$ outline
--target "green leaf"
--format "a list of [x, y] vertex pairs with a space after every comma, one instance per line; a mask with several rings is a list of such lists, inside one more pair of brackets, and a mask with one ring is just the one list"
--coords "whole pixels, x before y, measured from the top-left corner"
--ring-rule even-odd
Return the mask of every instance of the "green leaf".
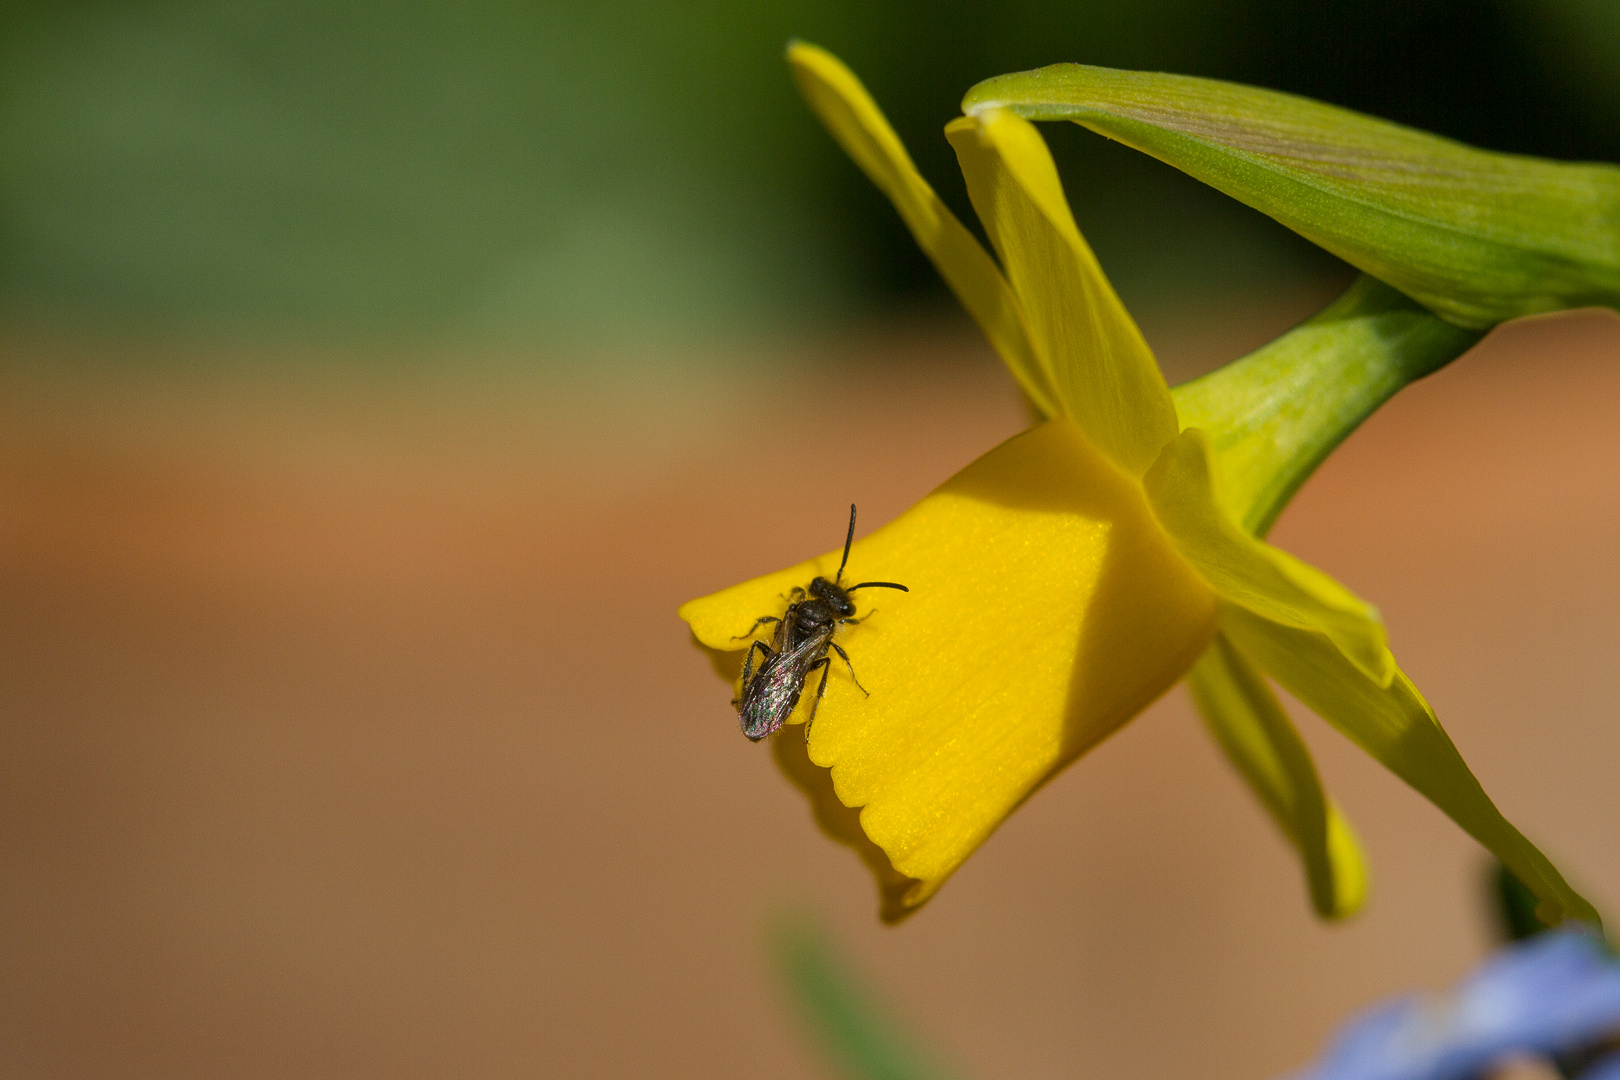
[[830, 1064], [847, 1080], [952, 1080], [959, 1075], [942, 1067], [935, 1056], [920, 1047], [894, 1018], [890, 1009], [867, 988], [823, 929], [803, 916], [780, 921], [769, 935], [774, 964], [803, 1024]]
[[1571, 164], [1485, 151], [1307, 98], [1208, 79], [1065, 64], [991, 78], [970, 89], [963, 102], [964, 113], [1004, 107], [1032, 120], [1070, 120], [1160, 159], [1267, 214], [1350, 263], [1395, 287], [1458, 326], [1483, 329], [1510, 318], [1584, 306], [1620, 307], [1620, 167], [1606, 164]]

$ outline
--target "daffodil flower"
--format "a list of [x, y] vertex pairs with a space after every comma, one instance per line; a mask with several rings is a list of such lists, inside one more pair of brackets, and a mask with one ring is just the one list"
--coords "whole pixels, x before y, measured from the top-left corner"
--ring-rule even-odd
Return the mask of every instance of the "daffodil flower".
[[[805, 738], [785, 729], [774, 741], [780, 764], [810, 795], [821, 825], [859, 850], [878, 877], [884, 919], [897, 920], [923, 904], [1020, 803], [1060, 770], [1130, 720], [1185, 675], [1221, 744], [1302, 855], [1315, 908], [1329, 918], [1354, 912], [1365, 895], [1365, 871], [1352, 829], [1322, 790], [1304, 744], [1265, 681], [1268, 674], [1451, 815], [1537, 893], [1547, 922], [1597, 916], [1492, 804], [1391, 654], [1376, 610], [1324, 573], [1265, 543], [1258, 535], [1328, 445], [1298, 420], [1315, 406], [1290, 395], [1291, 366], [1265, 374], [1263, 395], [1236, 385], [1258, 369], [1199, 381], [1173, 397], [1146, 343], [1074, 223], [1051, 156], [1034, 126], [1010, 111], [988, 107], [945, 127], [996, 256], [994, 260], [940, 201], [856, 77], [826, 51], [797, 42], [788, 56], [805, 97], [842, 146], [890, 200], [1046, 421], [989, 451], [898, 518], [853, 544], [847, 575], [905, 582], [911, 592], [882, 598], [877, 614], [843, 636], [869, 698], [838, 671]], [[839, 551], [685, 604], [679, 613], [708, 650], [737, 653], [760, 614], [780, 614], [785, 593], [837, 568]], [[1288, 414], [1271, 427], [1232, 421], [1232, 395], [1248, 396], [1247, 417]]]

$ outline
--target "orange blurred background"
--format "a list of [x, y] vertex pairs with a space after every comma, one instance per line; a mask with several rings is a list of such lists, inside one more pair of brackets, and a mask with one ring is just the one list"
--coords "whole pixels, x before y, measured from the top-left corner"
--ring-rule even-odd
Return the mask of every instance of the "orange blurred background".
[[[1009, 380], [965, 327], [896, 323], [781, 356], [745, 352], [636, 374], [433, 356], [431, 364], [233, 363], [154, 343], [164, 363], [119, 363], [85, 339], [11, 336], [0, 375], [0, 1063], [26, 1077], [819, 1076], [764, 964], [761, 927], [786, 908], [817, 911], [927, 1038], [972, 1076], [1266, 1078], [1306, 1060], [1347, 1011], [1387, 993], [1455, 979], [1495, 940], [1482, 890], [1486, 857], [1452, 823], [1309, 715], [1301, 718], [1329, 786], [1362, 832], [1375, 878], [1368, 910], [1345, 927], [1315, 922], [1294, 857], [1203, 733], [1180, 688], [1024, 807], [918, 916], [895, 930], [878, 926], [874, 890], [858, 860], [817, 833], [800, 797], [738, 732], [727, 694], [673, 613], [680, 601], [835, 546], [850, 500], [873, 529], [1024, 422]], [[1373, 417], [1304, 489], [1273, 537], [1382, 606], [1398, 654], [1501, 807], [1604, 908], [1620, 911], [1620, 684], [1619, 318], [1587, 313], [1510, 326]], [[1148, 328], [1170, 371], [1180, 377], [1253, 348], [1311, 309], [1309, 304]]]

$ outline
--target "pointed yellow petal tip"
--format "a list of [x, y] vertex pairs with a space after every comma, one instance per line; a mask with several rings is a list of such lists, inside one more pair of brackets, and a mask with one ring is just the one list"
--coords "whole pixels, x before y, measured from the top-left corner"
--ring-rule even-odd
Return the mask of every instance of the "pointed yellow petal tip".
[[1276, 682], [1440, 808], [1530, 887], [1549, 914], [1544, 920], [1553, 926], [1566, 917], [1601, 926], [1601, 921], [1594, 907], [1568, 884], [1554, 865], [1499, 812], [1475, 777], [1414, 685], [1398, 668], [1388, 686], [1380, 686], [1358, 669], [1323, 635], [1274, 622], [1235, 605], [1221, 605], [1221, 631]]
[[945, 132], [957, 154], [972, 201], [1024, 311], [1037, 358], [1063, 415], [1072, 418], [1099, 449], [1126, 471], [1139, 477], [1178, 430], [1173, 403], [1152, 353], [1075, 224], [1054, 162], [1036, 126], [1012, 113], [996, 110], [950, 122]]
[[1324, 792], [1307, 746], [1261, 673], [1224, 633], [1200, 659], [1188, 676], [1188, 686], [1211, 734], [1301, 856], [1312, 907], [1324, 919], [1342, 919], [1354, 913], [1364, 901], [1367, 888], [1365, 863], [1351, 826]]
[[901, 141], [855, 74], [831, 53], [802, 41], [790, 43], [786, 56], [804, 98], [842, 148], [891, 201], [920, 246], [993, 345], [1042, 416], [1058, 412], [1048, 373], [1031, 340], [1021, 305], [990, 256], [940, 199], [916, 168]]
[[[894, 521], [853, 545], [845, 580], [895, 580], [910, 587], [909, 594], [858, 594], [862, 624], [842, 629], [839, 638], [870, 697], [863, 697], [838, 660], [808, 740], [809, 760], [828, 770], [839, 803], [860, 810], [859, 829], [886, 857], [894, 876], [879, 881], [888, 898], [904, 878], [891, 918], [924, 902], [1023, 799], [1068, 763], [1111, 733], [1181, 677], [1212, 638], [1215, 622], [1214, 594], [1175, 551], [1149, 511], [1139, 485], [1113, 466], [1069, 421], [1052, 421], [1000, 445]], [[836, 567], [838, 551], [687, 604], [681, 610], [700, 642], [711, 648], [738, 649], [747, 643], [738, 639], [761, 614], [781, 615], [786, 591]]]
[[817, 64], [831, 64], [841, 68], [845, 67], [835, 56], [826, 50], [802, 39], [792, 38], [787, 43], [784, 53], [785, 58], [791, 63], [808, 65]]
[[1348, 819], [1333, 804], [1329, 803], [1327, 823], [1327, 851], [1329, 863], [1333, 870], [1332, 906], [1318, 911], [1325, 919], [1342, 920], [1352, 917], [1362, 909], [1369, 891], [1369, 882], [1367, 866], [1358, 838]]

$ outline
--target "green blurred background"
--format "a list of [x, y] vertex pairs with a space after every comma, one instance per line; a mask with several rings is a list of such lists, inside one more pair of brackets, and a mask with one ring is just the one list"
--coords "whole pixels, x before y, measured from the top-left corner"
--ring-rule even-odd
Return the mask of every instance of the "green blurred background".
[[[15, 325], [272, 340], [497, 342], [545, 351], [586, 340], [651, 346], [813, 329], [900, 309], [943, 307], [940, 286], [893, 216], [798, 102], [780, 53], [795, 34], [834, 49], [869, 83], [923, 168], [960, 213], [967, 201], [940, 130], [968, 85], [994, 74], [1062, 61], [1191, 72], [1302, 92], [1502, 150], [1613, 160], [1620, 137], [1620, 15], [1610, 0], [1269, 0], [1239, 5], [1202, 0], [855, 3], [851, 0], [480, 2], [31, 2], [5, 4], [0, 34], [0, 317]], [[1189, 299], [1218, 303], [1343, 270], [1276, 226], [1165, 168], [1076, 128], [1049, 126], [1079, 218], [1129, 303], [1147, 317]]]

